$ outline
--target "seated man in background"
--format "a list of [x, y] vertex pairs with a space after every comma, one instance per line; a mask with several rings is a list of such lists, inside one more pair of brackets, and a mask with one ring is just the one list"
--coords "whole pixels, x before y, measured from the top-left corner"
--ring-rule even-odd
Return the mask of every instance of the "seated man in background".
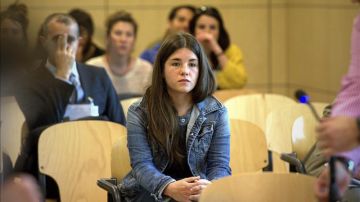
[[67, 14], [55, 13], [46, 18], [41, 28], [41, 33], [40, 37], [41, 43], [47, 55], [47, 59], [36, 69], [25, 78], [25, 85], [20, 89], [16, 97], [20, 107], [23, 112], [30, 131], [15, 166], [15, 170], [32, 173], [36, 176], [38, 171], [37, 164], [37, 144], [40, 133], [48, 126], [68, 120], [72, 120], [80, 118], [88, 117], [96, 119], [103, 119], [125, 125], [125, 117], [112, 84], [104, 69], [85, 65], [75, 62], [75, 55], [79, 40], [79, 29], [75, 20]]
[[64, 116], [74, 108], [68, 104], [76, 104], [89, 102], [91, 101], [98, 109], [94, 116], [104, 116], [110, 121], [116, 122], [125, 125], [125, 119], [121, 106], [119, 104], [116, 93], [112, 84], [104, 69], [86, 65], [75, 62], [75, 56], [77, 47], [79, 40], [79, 31], [77, 23], [68, 14], [53, 14], [47, 18], [41, 28], [41, 41], [43, 46], [47, 53], [47, 60], [43, 61], [42, 65], [32, 72], [26, 78], [26, 83], [17, 94], [17, 99], [21, 108], [24, 113], [30, 131], [39, 127], [61, 122], [64, 121]]

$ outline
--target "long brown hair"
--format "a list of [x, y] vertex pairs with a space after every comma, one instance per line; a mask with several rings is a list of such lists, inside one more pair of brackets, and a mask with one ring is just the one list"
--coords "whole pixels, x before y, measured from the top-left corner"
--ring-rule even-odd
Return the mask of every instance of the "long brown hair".
[[171, 100], [167, 90], [167, 85], [165, 81], [164, 74], [165, 63], [172, 54], [179, 49], [186, 48], [192, 51], [197, 56], [198, 60], [199, 71], [198, 80], [194, 88], [191, 92], [193, 103], [198, 103], [213, 93], [216, 87], [214, 76], [207, 58], [200, 44], [192, 35], [185, 33], [177, 33], [168, 36], [163, 42], [158, 52], [154, 65], [151, 85], [147, 90], [144, 96], [144, 101], [143, 103], [147, 109], [148, 128], [148, 132], [150, 143], [154, 146], [159, 147], [165, 151], [171, 163], [172, 162], [178, 162], [185, 157], [181, 154], [184, 148], [178, 148], [177, 144], [176, 144], [179, 139], [179, 135], [177, 134], [178, 126], [177, 112]]

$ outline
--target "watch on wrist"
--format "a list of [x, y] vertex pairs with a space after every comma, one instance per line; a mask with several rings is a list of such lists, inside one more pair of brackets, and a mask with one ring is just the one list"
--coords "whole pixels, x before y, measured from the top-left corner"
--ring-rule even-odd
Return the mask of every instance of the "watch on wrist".
[[355, 165], [354, 161], [347, 159], [343, 157], [335, 157], [335, 161], [337, 161], [343, 164], [346, 169], [347, 170], [352, 174], [355, 168]]

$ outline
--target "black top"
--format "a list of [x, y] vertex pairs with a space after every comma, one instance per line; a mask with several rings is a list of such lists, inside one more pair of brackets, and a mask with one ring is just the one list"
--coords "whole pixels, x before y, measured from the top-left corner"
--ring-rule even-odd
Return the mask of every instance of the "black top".
[[191, 109], [186, 115], [178, 117], [179, 126], [178, 129], [178, 133], [180, 136], [178, 143], [180, 148], [183, 148], [181, 155], [184, 156], [184, 157], [181, 162], [172, 162], [174, 163], [168, 165], [164, 172], [164, 174], [172, 177], [173, 179], [178, 180], [188, 177], [192, 176], [187, 160], [186, 136], [187, 129], [187, 125], [188, 125], [191, 113]]

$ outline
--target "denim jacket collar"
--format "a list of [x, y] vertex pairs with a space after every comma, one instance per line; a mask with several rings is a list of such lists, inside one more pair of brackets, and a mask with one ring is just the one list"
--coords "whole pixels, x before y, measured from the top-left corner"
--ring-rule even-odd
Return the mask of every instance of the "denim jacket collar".
[[188, 139], [192, 129], [197, 119], [199, 118], [198, 122], [199, 121], [201, 122], [200, 125], [206, 120], [206, 115], [214, 111], [221, 109], [224, 106], [212, 96], [208, 97], [202, 101], [193, 106], [193, 107], [190, 118], [187, 128], [186, 137], [186, 142], [188, 142]]

